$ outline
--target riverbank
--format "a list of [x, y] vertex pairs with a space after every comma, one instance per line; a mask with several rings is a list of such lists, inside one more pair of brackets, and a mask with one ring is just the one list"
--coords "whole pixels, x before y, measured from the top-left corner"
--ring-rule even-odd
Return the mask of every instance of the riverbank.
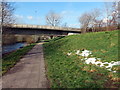
[[31, 44], [27, 46], [26, 46], [11, 53], [2, 58], [2, 74], [4, 74], [6, 72], [17, 63], [20, 59], [21, 58], [30, 50], [35, 46], [35, 44]]
[[24, 47], [27, 46], [27, 43], [23, 42], [15, 42], [17, 43], [7, 45], [3, 45], [2, 48], [2, 54], [6, 54], [19, 49]]

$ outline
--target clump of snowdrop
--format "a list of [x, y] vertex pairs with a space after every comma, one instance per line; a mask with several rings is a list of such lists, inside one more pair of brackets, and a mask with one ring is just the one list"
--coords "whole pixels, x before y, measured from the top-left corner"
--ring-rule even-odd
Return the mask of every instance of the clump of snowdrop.
[[80, 50], [77, 50], [75, 54], [78, 55], [82, 56], [87, 57], [91, 54], [92, 54], [92, 52], [87, 50], [82, 51], [82, 53], [80, 53]]
[[95, 64], [96, 58], [89, 58], [85, 60], [86, 65], [87, 64], [91, 64], [89, 63], [94, 64]]
[[[120, 65], [120, 61], [114, 62], [115, 61], [109, 62], [102, 62], [99, 60], [100, 61], [96, 61], [100, 58], [86, 58], [88, 59], [84, 59], [86, 64], [91, 64], [89, 63], [94, 64], [97, 66], [101, 67], [105, 67], [107, 70], [112, 71], [112, 69], [112, 67], [116, 65]], [[117, 72], [115, 71], [113, 71], [113, 72]]]
[[92, 52], [87, 50], [83, 50], [85, 51], [81, 51], [83, 52], [79, 55], [86, 57], [88, 57], [91, 53], [92, 55]]
[[[120, 61], [114, 62], [116, 61], [106, 62], [101, 62], [101, 58], [97, 58], [93, 57], [88, 58], [88, 56], [93, 56], [91, 51], [87, 50], [85, 50], [80, 53], [80, 50], [78, 50], [74, 53], [77, 55], [85, 57], [82, 59], [81, 60], [85, 62], [87, 64], [93, 64], [100, 67], [105, 67], [106, 69], [115, 73], [117, 71], [113, 70], [112, 71], [112, 67], [116, 65], [120, 65]], [[73, 53], [67, 53], [68, 56], [72, 54]]]
[[[107, 62], [95, 61], [98, 59], [94, 58], [89, 58], [85, 60], [86, 65], [87, 64], [91, 64], [89, 63], [94, 64], [97, 66], [101, 67], [105, 67], [107, 70], [112, 71], [112, 67], [115, 65], [120, 65], [120, 61], [116, 62], [112, 63], [114, 62], [107, 63], [109, 62]], [[117, 72], [115, 71], [114, 71], [112, 72]]]

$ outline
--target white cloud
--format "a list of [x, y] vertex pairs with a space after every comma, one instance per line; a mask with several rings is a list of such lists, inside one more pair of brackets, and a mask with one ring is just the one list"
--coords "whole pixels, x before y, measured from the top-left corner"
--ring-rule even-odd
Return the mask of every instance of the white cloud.
[[71, 11], [67, 11], [65, 10], [61, 12], [61, 15], [66, 15], [67, 16], [75, 12]]
[[27, 19], [32, 20], [33, 18], [33, 16], [27, 16]]
[[14, 15], [15, 17], [19, 19], [23, 19], [23, 16], [21, 15]]

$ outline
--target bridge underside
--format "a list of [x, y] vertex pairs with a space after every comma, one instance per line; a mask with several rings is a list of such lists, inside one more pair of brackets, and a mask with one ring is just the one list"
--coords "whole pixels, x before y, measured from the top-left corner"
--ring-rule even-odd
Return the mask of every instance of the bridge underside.
[[79, 33], [81, 32], [71, 31], [66, 31], [58, 30], [54, 30], [50, 29], [52, 30], [48, 29], [35, 29], [31, 28], [33, 29], [29, 28], [3, 28], [3, 34], [8, 34], [21, 35], [50, 35], [63, 36], [68, 35], [68, 33]]

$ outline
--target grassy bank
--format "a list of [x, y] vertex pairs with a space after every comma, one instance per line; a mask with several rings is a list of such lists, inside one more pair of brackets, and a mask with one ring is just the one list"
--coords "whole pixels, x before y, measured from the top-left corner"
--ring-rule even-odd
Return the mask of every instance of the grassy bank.
[[10, 53], [9, 55], [5, 55], [2, 59], [2, 74], [4, 74], [6, 72], [17, 63], [20, 59], [21, 58], [30, 50], [34, 47], [35, 44], [30, 44], [32, 45], [27, 46], [17, 50], [17, 51]]
[[58, 40], [62, 38], [64, 38], [64, 36], [60, 36], [62, 37], [57, 37], [52, 39], [44, 40], [40, 40], [43, 42], [49, 42]]
[[77, 50], [84, 51], [82, 50], [87, 50], [92, 51], [92, 56], [90, 57], [95, 57], [100, 58], [102, 62], [104, 62], [119, 61], [118, 56], [118, 31], [116, 30], [117, 31], [105, 32], [101, 32], [89, 33], [85, 34], [68, 36], [60, 39], [55, 40], [51, 40], [51, 41], [44, 44], [45, 62], [46, 62], [47, 72], [48, 79], [50, 80], [50, 84], [52, 88], [113, 88], [117, 87], [118, 88], [120, 84], [120, 79], [119, 75], [120, 71], [120, 67], [118, 66], [116, 66], [117, 72], [115, 73], [109, 71], [103, 67], [104, 68], [91, 64], [86, 64], [81, 60], [84, 58], [77, 55], [68, 55], [66, 54], [70, 52], [74, 52]]

